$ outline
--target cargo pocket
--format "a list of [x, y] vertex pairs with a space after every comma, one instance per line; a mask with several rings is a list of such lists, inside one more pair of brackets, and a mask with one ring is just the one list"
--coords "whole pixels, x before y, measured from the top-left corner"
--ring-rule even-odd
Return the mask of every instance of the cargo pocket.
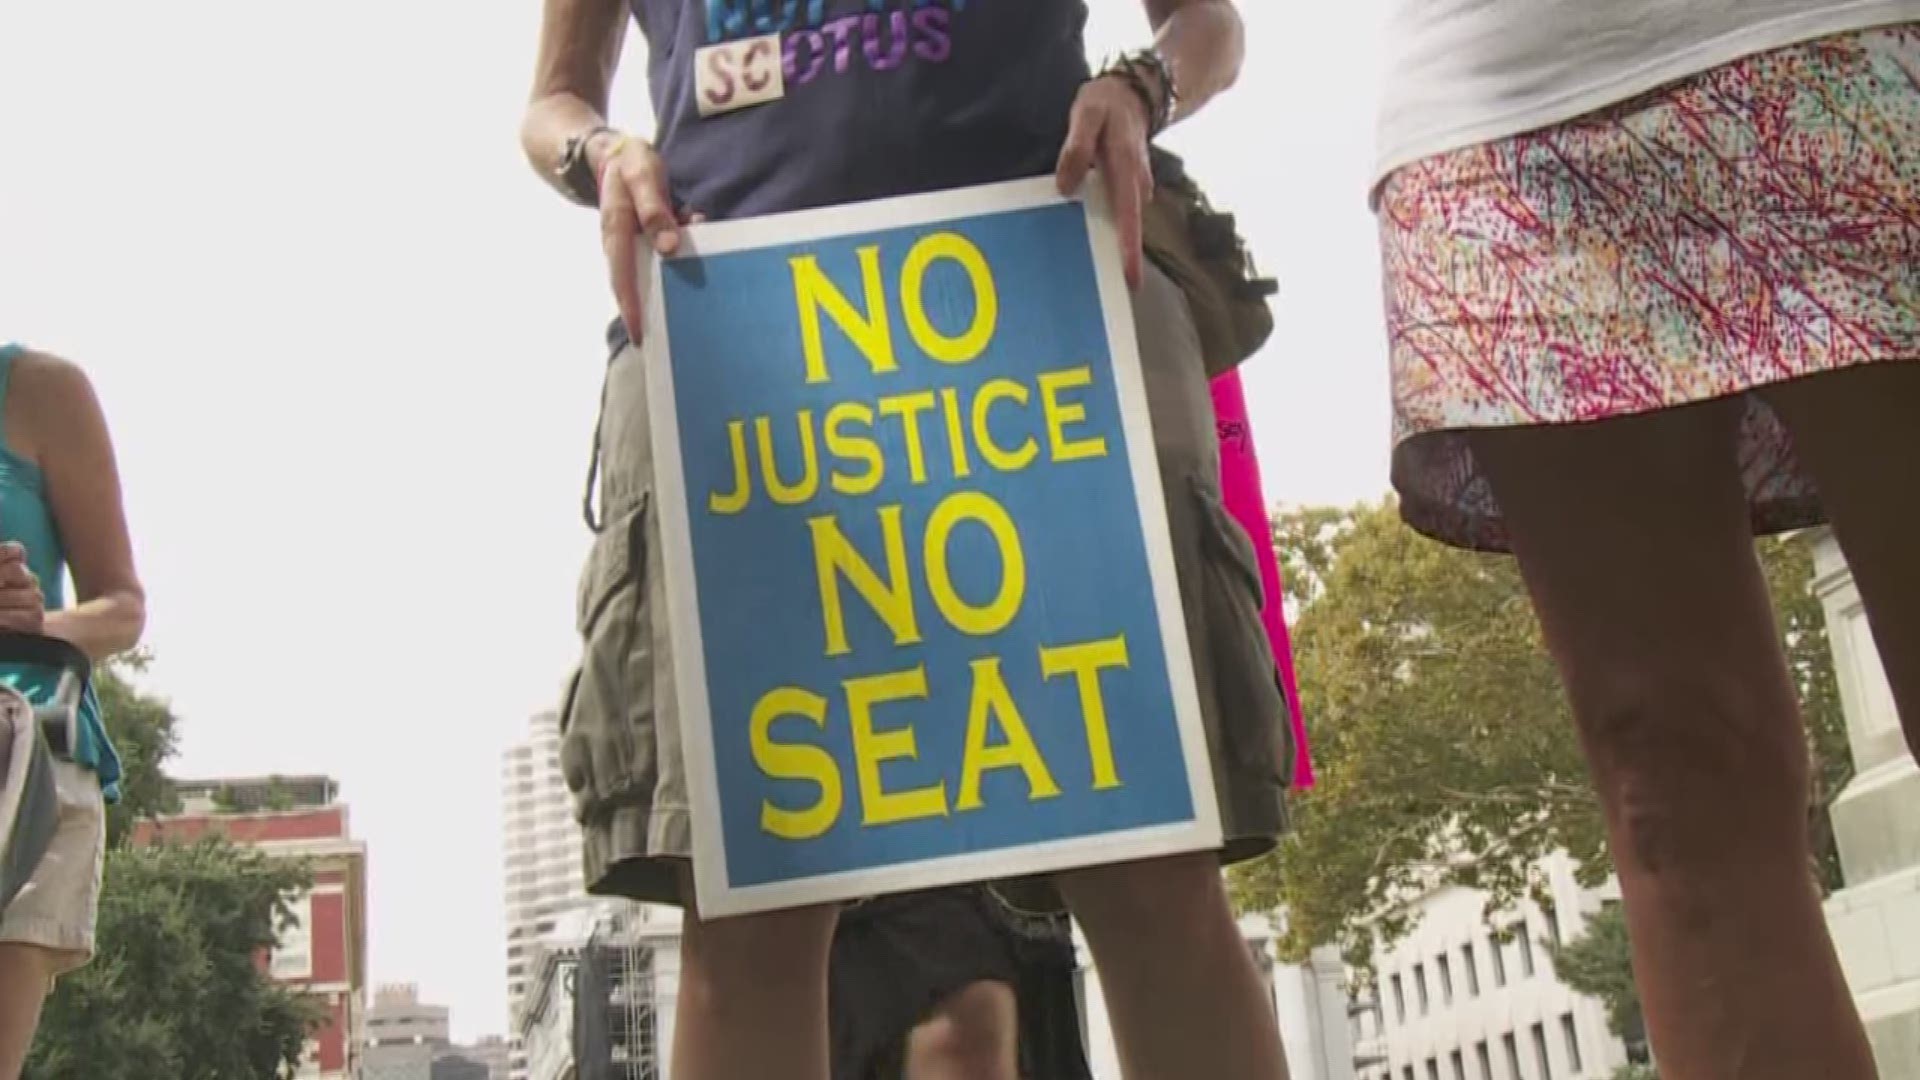
[[1264, 592], [1257, 557], [1249, 536], [1223, 504], [1216, 489], [1195, 479], [1190, 485], [1200, 508], [1203, 555], [1202, 592], [1206, 646], [1221, 746], [1241, 782], [1251, 778], [1283, 780], [1291, 740], [1286, 703], [1262, 616]]
[[582, 824], [601, 819], [622, 806], [646, 806], [655, 781], [652, 613], [649, 609], [647, 565], [650, 500], [642, 498], [636, 507], [606, 524], [593, 545], [578, 587], [576, 624], [584, 649], [562, 701], [561, 768]]

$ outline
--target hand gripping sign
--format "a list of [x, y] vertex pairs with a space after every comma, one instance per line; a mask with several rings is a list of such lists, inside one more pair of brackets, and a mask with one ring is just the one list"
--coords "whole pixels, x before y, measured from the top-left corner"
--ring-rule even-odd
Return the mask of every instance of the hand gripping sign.
[[669, 614], [692, 810], [699, 909], [710, 917], [1211, 848], [1220, 831], [1116, 233], [1096, 180], [1085, 199], [1061, 200], [1049, 178], [693, 228], [680, 256], [651, 263], [646, 349]]

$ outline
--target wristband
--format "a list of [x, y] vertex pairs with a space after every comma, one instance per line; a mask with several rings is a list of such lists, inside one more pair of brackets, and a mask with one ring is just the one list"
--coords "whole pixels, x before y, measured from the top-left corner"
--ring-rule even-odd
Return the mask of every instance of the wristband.
[[571, 137], [566, 142], [561, 160], [555, 171], [555, 176], [562, 190], [577, 203], [588, 206], [598, 205], [598, 177], [588, 161], [587, 147], [592, 137], [615, 130], [605, 125], [598, 125], [585, 132]]
[[[1146, 112], [1150, 138], [1162, 132], [1170, 123], [1177, 96], [1170, 68], [1156, 50], [1142, 50], [1119, 57], [1109, 62], [1096, 77], [1112, 77], [1120, 79], [1140, 98]], [[1143, 70], [1151, 73], [1158, 86], [1150, 86]]]

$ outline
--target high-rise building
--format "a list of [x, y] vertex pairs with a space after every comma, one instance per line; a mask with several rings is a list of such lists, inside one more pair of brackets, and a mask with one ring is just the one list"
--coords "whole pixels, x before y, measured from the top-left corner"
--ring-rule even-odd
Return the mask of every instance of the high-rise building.
[[267, 962], [274, 979], [299, 988], [319, 1001], [326, 1019], [310, 1039], [298, 1080], [359, 1080], [367, 948], [366, 847], [350, 833], [347, 806], [338, 799], [338, 783], [325, 776], [215, 779], [176, 783], [182, 806], [178, 814], [136, 825], [134, 843], [192, 842], [208, 835], [221, 835], [233, 843], [254, 847], [269, 855], [303, 860], [312, 870], [312, 888], [292, 904], [294, 919], [282, 929], [279, 943]]
[[[587, 905], [582, 868], [582, 840], [559, 762], [560, 727], [557, 713], [545, 712], [533, 716], [527, 737], [508, 748], [503, 756], [502, 785], [504, 808], [504, 878], [506, 921], [506, 966], [509, 1020], [518, 1015], [532, 975], [529, 967], [536, 942], [554, 930], [565, 913]], [[525, 1080], [527, 1059], [516, 1037], [509, 1047], [510, 1080]]]

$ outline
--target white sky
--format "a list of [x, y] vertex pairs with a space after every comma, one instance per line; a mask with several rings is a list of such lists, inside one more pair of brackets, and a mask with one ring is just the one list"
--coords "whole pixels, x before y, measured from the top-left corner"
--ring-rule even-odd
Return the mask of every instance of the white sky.
[[[227, 0], [64, 2], [0, 3], [0, 335], [64, 354], [90, 368], [114, 426], [151, 614], [152, 686], [172, 698], [186, 729], [178, 775], [319, 771], [339, 777], [370, 856], [372, 979], [419, 982], [427, 999], [450, 1005], [461, 1037], [505, 1029], [498, 755], [534, 710], [549, 705], [574, 654], [573, 591], [587, 539], [578, 511], [610, 311], [592, 217], [556, 199], [522, 164], [514, 137], [535, 45], [537, 2]], [[1281, 279], [1276, 340], [1244, 370], [1269, 498], [1287, 502], [1349, 502], [1385, 491], [1388, 414], [1372, 222], [1363, 202], [1373, 130], [1377, 2], [1313, 4], [1250, 0], [1250, 67], [1240, 86], [1173, 139], [1219, 203], [1237, 212], [1264, 268]], [[1133, 0], [1092, 0], [1095, 57], [1144, 41], [1145, 22]], [[630, 53], [615, 118], [645, 123], [644, 70]]]

